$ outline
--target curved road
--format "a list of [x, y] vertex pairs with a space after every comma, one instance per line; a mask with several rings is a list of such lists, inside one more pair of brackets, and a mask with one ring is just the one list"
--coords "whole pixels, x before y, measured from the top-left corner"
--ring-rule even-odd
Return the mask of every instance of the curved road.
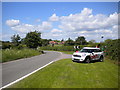
[[51, 62], [52, 61], [61, 60], [59, 59], [67, 58], [71, 58], [71, 55], [65, 54], [59, 52], [51, 51], [46, 51], [45, 54], [44, 54], [37, 56], [36, 56], [29, 58], [22, 59], [8, 62], [2, 64], [2, 86], [4, 86], [24, 76], [43, 66]]

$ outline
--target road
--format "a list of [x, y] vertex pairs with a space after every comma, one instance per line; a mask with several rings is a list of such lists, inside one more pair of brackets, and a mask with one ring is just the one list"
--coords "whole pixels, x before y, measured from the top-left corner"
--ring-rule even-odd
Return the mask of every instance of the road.
[[71, 55], [64, 54], [59, 52], [51, 51], [46, 51], [45, 54], [39, 55], [40, 56], [36, 56], [29, 58], [21, 59], [13, 61], [7, 62], [2, 64], [2, 86], [4, 86], [24, 76], [41, 67], [49, 63], [49, 62], [59, 60], [65, 58], [71, 58]]

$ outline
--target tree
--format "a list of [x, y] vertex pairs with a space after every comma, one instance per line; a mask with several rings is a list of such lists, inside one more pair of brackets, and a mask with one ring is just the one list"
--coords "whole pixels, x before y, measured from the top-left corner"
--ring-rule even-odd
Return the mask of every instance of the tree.
[[53, 40], [56, 42], [60, 42], [60, 40]]
[[48, 39], [48, 41], [52, 41], [52, 39]]
[[[10, 49], [13, 45], [11, 42], [7, 41], [2, 41], [2, 49], [8, 49], [6, 48]], [[1, 48], [1, 47], [0, 46], [0, 48]]]
[[78, 37], [75, 41], [76, 45], [83, 45], [87, 44], [87, 41], [86, 41], [84, 36], [82, 36]]
[[105, 43], [109, 43], [113, 40], [111, 39], [107, 39], [106, 38]]
[[91, 40], [88, 42], [90, 45], [96, 43], [96, 41], [94, 40]]
[[18, 33], [17, 35], [13, 35], [11, 38], [11, 39], [15, 46], [18, 46], [20, 43], [21, 38], [20, 37]]
[[63, 39], [60, 41], [63, 42], [65, 40]]
[[26, 47], [33, 48], [37, 48], [37, 47], [42, 45], [41, 40], [41, 33], [37, 31], [33, 31], [35, 32], [31, 32], [27, 33], [27, 34], [24, 40], [26, 45], [28, 46]]
[[70, 46], [68, 45], [74, 45], [74, 41], [72, 39], [68, 38], [68, 39], [65, 43], [64, 45], [68, 46], [66, 45]]
[[49, 44], [49, 40], [45, 39], [41, 39], [42, 46], [47, 46]]

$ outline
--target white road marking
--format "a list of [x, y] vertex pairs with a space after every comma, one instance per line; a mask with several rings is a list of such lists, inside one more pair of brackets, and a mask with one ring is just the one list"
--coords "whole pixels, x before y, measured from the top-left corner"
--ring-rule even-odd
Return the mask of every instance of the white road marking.
[[[34, 73], [47, 66], [58, 60], [59, 59], [56, 59], [43, 66], [39, 68], [28, 74], [12, 82], [0, 88], [0, 90], [10, 86], [20, 81]], [[62, 52], [57, 52], [60, 53], [62, 56]], [[58, 51], [54, 51], [52, 52], [56, 52]]]

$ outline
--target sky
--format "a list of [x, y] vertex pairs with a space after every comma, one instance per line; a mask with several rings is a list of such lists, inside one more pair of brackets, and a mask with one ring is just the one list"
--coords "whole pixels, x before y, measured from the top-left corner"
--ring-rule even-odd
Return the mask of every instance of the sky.
[[[118, 3], [116, 2], [3, 2], [2, 5], [2, 40], [5, 41], [9, 41], [11, 40], [11, 36], [15, 34], [19, 34], [23, 39], [25, 37], [26, 33], [37, 30], [41, 32], [42, 36], [40, 36], [44, 39], [48, 39], [59, 40], [63, 39], [66, 40], [70, 38], [74, 40], [79, 36], [83, 36], [85, 37], [87, 41], [94, 40], [98, 42], [107, 39], [117, 39], [118, 37], [118, 21], [117, 23], [118, 17]], [[102, 40], [101, 36], [105, 36]]]

